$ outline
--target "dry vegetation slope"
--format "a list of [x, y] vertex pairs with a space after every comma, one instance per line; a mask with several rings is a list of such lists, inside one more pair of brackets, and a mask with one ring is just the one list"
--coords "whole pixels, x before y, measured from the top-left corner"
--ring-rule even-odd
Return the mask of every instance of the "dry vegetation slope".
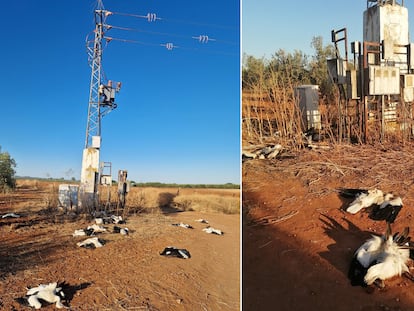
[[348, 267], [354, 251], [358, 247], [373, 233], [382, 234], [385, 230], [385, 223], [371, 220], [366, 212], [351, 216], [340, 209], [350, 203], [339, 197], [335, 189], [339, 187], [370, 188], [375, 187], [401, 195], [404, 202], [404, 207], [392, 229], [400, 232], [404, 226], [410, 226], [413, 231], [414, 183], [414, 159], [412, 146], [400, 147], [394, 146], [384, 147], [337, 145], [333, 150], [316, 152], [312, 151], [299, 152], [289, 158], [274, 160], [251, 160], [243, 162], [243, 310], [269, 310], [277, 306], [277, 310], [414, 310], [414, 283], [405, 278], [395, 278], [386, 282], [386, 288], [369, 294], [363, 288], [351, 286], [347, 276]]
[[[105, 232], [100, 237], [107, 241], [103, 248], [94, 250], [78, 248], [76, 242], [83, 239], [71, 237], [74, 230], [86, 227], [92, 220], [85, 216], [66, 216], [46, 208], [52, 196], [49, 190], [57, 187], [37, 183], [22, 185], [16, 193], [0, 196], [0, 214], [13, 211], [22, 214], [21, 218], [0, 219], [0, 309], [9, 310], [25, 310], [15, 299], [24, 295], [26, 288], [53, 281], [66, 282], [65, 290], [71, 310], [239, 310], [239, 281], [239, 252], [240, 238], [238, 214], [225, 214], [212, 210], [202, 212], [192, 211], [165, 213], [158, 207], [134, 208], [126, 226], [132, 231], [128, 237]], [[158, 255], [167, 245], [188, 249], [192, 257], [188, 259], [169, 258]], [[200, 218], [208, 219], [212, 227], [217, 227], [226, 233], [222, 236], [210, 235], [200, 230], [206, 226], [193, 220]], [[185, 222], [195, 227], [191, 230], [170, 225], [179, 222]], [[235, 191], [231, 191], [223, 197], [234, 197]], [[54, 310], [54, 306], [49, 306], [43, 310]], [[180, 195], [175, 197], [185, 196], [180, 189]], [[111, 231], [113, 225], [107, 225]], [[148, 192], [147, 202], [150, 196]]]

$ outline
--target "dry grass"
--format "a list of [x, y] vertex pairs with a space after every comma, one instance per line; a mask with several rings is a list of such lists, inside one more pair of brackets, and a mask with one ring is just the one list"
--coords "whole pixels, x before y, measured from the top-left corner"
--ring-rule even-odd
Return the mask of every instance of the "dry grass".
[[176, 208], [182, 210], [191, 210], [207, 212], [218, 212], [232, 214], [239, 213], [240, 209], [240, 201], [239, 190], [201, 189], [184, 189], [162, 188], [132, 188], [127, 197], [127, 207], [132, 211], [140, 209], [153, 212], [163, 208]]
[[[301, 179], [312, 193], [322, 194], [332, 190], [326, 189], [324, 182], [327, 176], [333, 177], [336, 181], [339, 187], [345, 184], [349, 187], [361, 188], [372, 188], [376, 187], [388, 191], [393, 191], [393, 189], [401, 189], [404, 193], [413, 191], [414, 187], [414, 181], [412, 177], [414, 174], [414, 159], [413, 152], [414, 146], [408, 145], [402, 147], [397, 144], [381, 145], [381, 147], [369, 145], [360, 145], [340, 144], [329, 150], [321, 150], [317, 152], [311, 151], [305, 151], [299, 152], [294, 158], [281, 160], [275, 160], [270, 163], [266, 161], [255, 167], [259, 169], [289, 176], [295, 176]], [[348, 182], [351, 175], [352, 177], [352, 183]], [[250, 165], [248, 162], [244, 165]]]
[[[216, 212], [230, 214], [235, 214], [240, 212], [240, 189], [208, 189], [178, 188], [132, 187], [127, 195], [126, 204], [126, 210], [131, 213], [138, 213], [142, 212], [151, 213], [159, 213], [166, 208], [174, 208], [182, 210], [190, 210], [208, 212]], [[7, 195], [7, 203], [13, 211], [13, 206], [21, 208], [23, 207], [29, 210], [38, 210], [54, 208], [58, 206], [58, 192], [59, 184], [64, 182], [57, 182], [38, 180], [19, 179], [17, 182], [17, 189], [19, 193], [20, 199], [15, 198], [13, 193]], [[109, 209], [115, 210], [118, 202], [117, 187], [115, 186], [110, 187], [100, 186], [99, 190], [100, 196], [100, 204], [102, 208], [108, 207], [107, 202], [110, 202]], [[35, 198], [30, 194], [33, 190], [41, 193], [41, 198], [37, 197]], [[26, 200], [21, 199], [21, 193], [25, 194]]]
[[259, 89], [255, 92], [243, 93], [242, 112], [242, 130], [244, 143], [257, 144], [267, 143], [269, 140], [273, 141], [277, 139], [277, 142], [287, 146], [296, 147], [302, 144], [302, 125], [301, 114], [296, 101], [294, 100], [293, 91], [292, 89], [276, 91], [271, 91], [272, 97], [269, 91]]
[[[163, 208], [176, 208], [184, 210], [211, 211], [229, 213], [238, 213], [240, 209], [240, 190], [236, 189], [208, 189], [178, 188], [132, 187], [127, 195], [126, 206], [130, 212], [149, 212], [154, 213], [158, 212]], [[116, 206], [117, 198], [117, 189], [114, 185], [111, 189], [111, 202]], [[108, 196], [108, 188], [101, 188], [101, 201], [104, 206]]]
[[213, 194], [201, 195], [203, 194], [195, 194], [191, 195], [181, 195], [174, 198], [174, 203], [180, 208], [186, 211], [190, 211], [209, 212], [213, 211], [216, 212], [221, 212], [227, 214], [236, 214], [240, 212], [240, 199], [237, 197], [226, 197]]

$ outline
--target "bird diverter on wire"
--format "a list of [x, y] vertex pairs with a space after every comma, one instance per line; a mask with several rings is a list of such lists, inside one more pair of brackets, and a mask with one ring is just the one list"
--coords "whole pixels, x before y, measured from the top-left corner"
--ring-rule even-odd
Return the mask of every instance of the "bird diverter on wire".
[[193, 37], [191, 38], [196, 39], [201, 43], [208, 43], [210, 41], [216, 41], [216, 40], [211, 38], [207, 35], [200, 35], [197, 37]]

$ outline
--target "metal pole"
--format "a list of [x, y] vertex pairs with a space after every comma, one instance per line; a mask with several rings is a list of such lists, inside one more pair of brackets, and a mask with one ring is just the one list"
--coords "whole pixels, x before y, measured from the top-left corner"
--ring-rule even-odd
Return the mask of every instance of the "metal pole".
[[385, 95], [382, 95], [381, 98], [381, 141], [382, 143], [384, 139], [385, 123], [385, 106], [384, 108], [385, 100]]

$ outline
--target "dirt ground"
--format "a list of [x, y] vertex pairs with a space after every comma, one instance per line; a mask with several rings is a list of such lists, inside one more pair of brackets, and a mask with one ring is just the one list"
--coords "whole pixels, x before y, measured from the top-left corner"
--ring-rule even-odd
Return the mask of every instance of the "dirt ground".
[[[161, 211], [154, 213], [142, 213], [128, 217], [126, 226], [131, 231], [128, 236], [112, 233], [113, 224], [105, 225], [109, 232], [99, 235], [106, 243], [102, 248], [88, 249], [79, 247], [75, 244], [86, 237], [73, 237], [71, 233], [94, 223], [92, 218], [84, 216], [69, 216], [58, 213], [54, 210], [39, 210], [30, 208], [30, 202], [36, 203], [44, 199], [44, 192], [34, 189], [20, 189], [13, 195], [0, 197], [0, 215], [12, 212], [19, 213], [20, 218], [0, 218], [0, 310], [31, 310], [20, 304], [19, 298], [24, 296], [28, 288], [52, 282], [62, 283], [66, 298], [63, 303], [73, 310], [240, 310], [240, 216], [215, 213], [185, 212], [165, 213]], [[186, 259], [161, 256], [160, 252], [167, 246], [188, 249], [192, 258]], [[202, 231], [207, 225], [196, 222], [200, 218], [208, 220], [210, 225], [223, 231], [224, 235], [220, 236], [206, 233]], [[180, 222], [189, 223], [195, 229], [187, 229], [171, 225]], [[55, 310], [54, 305], [49, 305], [41, 310]]]
[[[393, 232], [400, 231], [406, 226], [410, 226], [413, 232], [414, 182], [414, 160], [412, 147], [396, 148], [382, 148], [346, 146], [337, 146], [333, 150], [321, 151], [305, 151], [295, 154], [287, 154], [276, 160], [246, 160], [242, 165], [243, 195], [243, 269], [242, 294], [243, 310], [337, 310], [385, 311], [390, 310], [414, 310], [414, 283], [404, 277], [396, 277], [385, 282], [386, 288], [372, 291], [356, 286], [351, 286], [347, 273], [354, 252], [372, 233], [380, 235], [385, 232], [386, 222], [370, 220], [368, 211], [354, 215], [346, 213], [343, 208], [351, 202], [340, 197], [336, 189], [340, 187], [351, 188], [370, 188], [374, 187], [400, 195], [405, 203], [392, 228]], [[414, 263], [410, 262], [410, 268], [413, 273]]]

